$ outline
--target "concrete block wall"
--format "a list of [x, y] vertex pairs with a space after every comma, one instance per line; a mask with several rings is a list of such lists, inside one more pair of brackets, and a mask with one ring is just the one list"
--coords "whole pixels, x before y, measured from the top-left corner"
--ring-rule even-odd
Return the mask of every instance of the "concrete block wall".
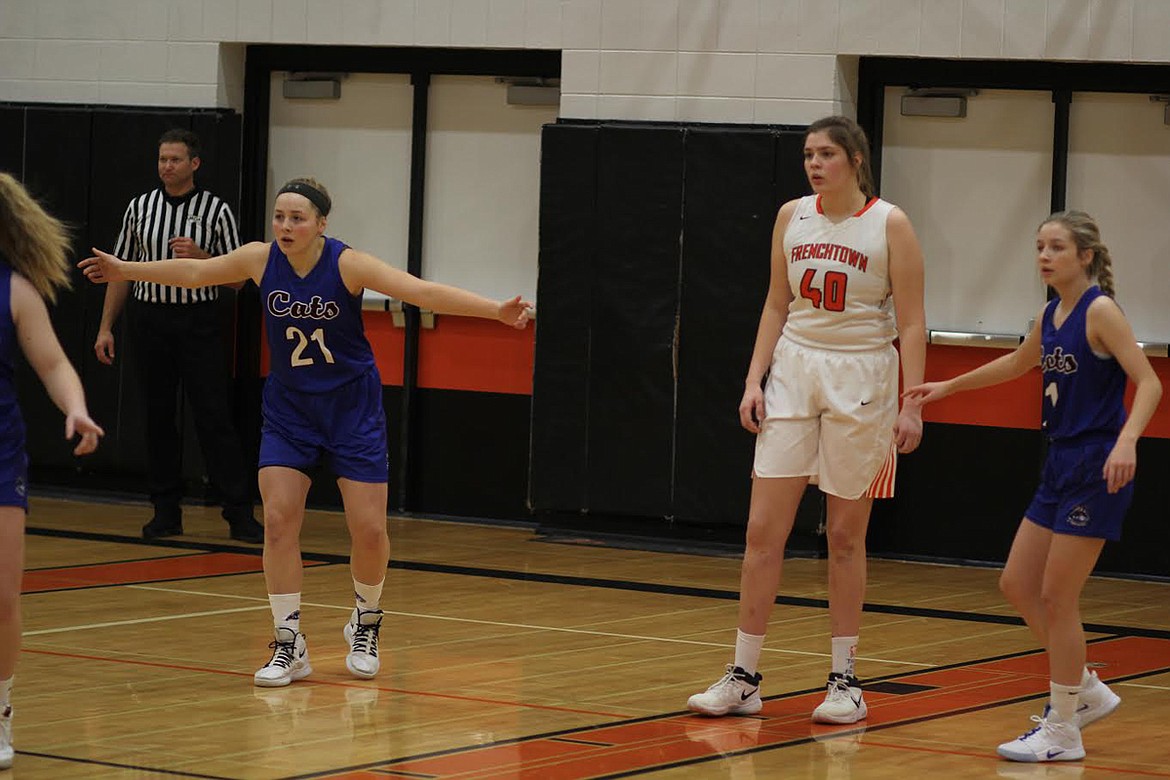
[[242, 107], [243, 54], [247, 43], [272, 43], [563, 49], [562, 117], [759, 123], [804, 123], [828, 113], [853, 110], [858, 55], [874, 54], [933, 57], [1170, 63], [1170, 3], [1166, 0], [3, 0], [0, 4], [0, 100], [196, 107]]

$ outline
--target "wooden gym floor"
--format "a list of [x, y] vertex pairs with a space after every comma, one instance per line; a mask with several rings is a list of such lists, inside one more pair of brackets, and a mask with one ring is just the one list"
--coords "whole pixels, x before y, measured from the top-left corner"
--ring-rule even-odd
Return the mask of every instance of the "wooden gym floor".
[[23, 649], [14, 692], [16, 767], [1, 778], [430, 778], [571, 780], [575, 778], [927, 778], [1170, 777], [1170, 584], [1094, 578], [1085, 589], [1084, 606], [1091, 660], [1124, 700], [1116, 714], [1085, 731], [1087, 759], [1071, 764], [1019, 765], [998, 760], [994, 746], [1028, 729], [1047, 692], [1046, 660], [996, 590], [997, 570], [872, 561], [859, 664], [871, 713], [864, 728], [813, 726], [807, 717], [821, 697], [829, 661], [825, 561], [790, 559], [762, 661], [764, 709], [756, 718], [703, 719], [685, 712], [685, 700], [721, 675], [734, 636], [739, 559], [550, 542], [526, 529], [407, 519], [391, 520], [393, 558], [383, 598], [382, 673], [373, 681], [352, 680], [345, 671], [342, 628], [352, 606], [347, 539], [340, 514], [310, 511], [302, 541], [306, 563], [303, 618], [314, 675], [283, 689], [254, 689], [250, 676], [269, 657], [270, 623], [258, 547], [232, 543], [215, 509], [185, 507], [186, 536], [149, 544], [138, 538], [148, 507], [35, 498], [28, 524]]

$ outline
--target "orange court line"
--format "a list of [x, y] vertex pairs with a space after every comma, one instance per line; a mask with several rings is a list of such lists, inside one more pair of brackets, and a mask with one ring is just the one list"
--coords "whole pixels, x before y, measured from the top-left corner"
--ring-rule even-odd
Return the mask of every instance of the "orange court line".
[[[162, 558], [25, 571], [21, 593], [36, 593], [55, 590], [121, 585], [197, 578], [231, 574], [261, 572], [263, 564], [260, 555], [233, 553], [208, 553], [182, 556], [170, 556]], [[304, 561], [306, 566], [323, 565], [318, 561]]]
[[[857, 726], [820, 726], [810, 722], [809, 713], [824, 698], [822, 690], [766, 700], [759, 717], [712, 719], [677, 713], [654, 718], [590, 727], [412, 758], [406, 757], [364, 769], [424, 777], [487, 780], [532, 776], [547, 780], [582, 780], [698, 762], [722, 756], [788, 746], [856, 731]], [[1040, 652], [930, 671], [914, 672], [883, 679], [888, 682], [924, 688], [900, 693], [881, 692], [879, 680], [865, 693], [870, 713], [864, 725], [869, 731], [1041, 697], [1048, 690], [1047, 657]], [[1117, 637], [1090, 644], [1089, 661], [1106, 665], [1100, 676], [1106, 680], [1136, 677], [1170, 670], [1170, 640], [1140, 637]], [[568, 735], [607, 745], [588, 745], [560, 740]], [[329, 776], [356, 779], [362, 776], [351, 771]]]

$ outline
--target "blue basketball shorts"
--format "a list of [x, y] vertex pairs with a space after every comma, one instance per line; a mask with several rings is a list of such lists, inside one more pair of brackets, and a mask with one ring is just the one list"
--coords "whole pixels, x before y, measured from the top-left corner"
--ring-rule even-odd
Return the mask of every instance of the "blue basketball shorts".
[[28, 456], [25, 452], [25, 438], [21, 435], [18, 441], [7, 440], [0, 451], [0, 506], [18, 506], [28, 512]]
[[339, 477], [367, 483], [383, 483], [388, 481], [388, 445], [380, 379], [375, 369], [334, 390], [324, 393], [302, 393], [284, 386], [272, 376], [267, 379], [262, 402], [263, 425], [258, 466], [284, 466], [307, 472], [319, 464], [325, 464]]
[[1107, 439], [1051, 443], [1042, 472], [1041, 482], [1024, 516], [1032, 522], [1055, 533], [1099, 538], [1114, 541], [1120, 539], [1122, 522], [1132, 501], [1134, 486], [1132, 481], [1116, 493], [1109, 494], [1103, 474], [1104, 464], [1116, 441], [1115, 436]]

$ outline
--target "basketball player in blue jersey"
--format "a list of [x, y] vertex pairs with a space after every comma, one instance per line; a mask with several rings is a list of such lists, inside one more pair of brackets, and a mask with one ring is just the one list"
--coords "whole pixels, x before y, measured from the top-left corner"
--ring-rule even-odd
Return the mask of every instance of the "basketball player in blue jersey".
[[[1114, 301], [1112, 261], [1094, 221], [1084, 212], [1068, 211], [1051, 215], [1039, 228], [1036, 243], [1040, 276], [1058, 295], [1044, 307], [1034, 327], [1015, 351], [958, 377], [909, 388], [904, 396], [926, 403], [954, 394], [1011, 380], [1040, 365], [1043, 379], [1042, 420], [1049, 447], [1039, 487], [1020, 524], [1000, 580], [1001, 589], [1048, 652], [1050, 668], [1050, 698], [1042, 716], [1032, 716], [1038, 726], [998, 748], [999, 755], [1016, 762], [1075, 761], [1085, 756], [1080, 729], [1116, 710], [1121, 699], [1085, 667], [1086, 650], [1078, 599], [1107, 539], [1117, 541], [1133, 492], [1137, 441], [1155, 411], [1162, 392], [1161, 383], [1135, 338], [1127, 319]], [[1136, 392], [1128, 419], [1123, 404], [1127, 376], [1135, 384]]]
[[0, 770], [13, 766], [11, 691], [21, 643], [20, 595], [23, 565], [25, 518], [28, 509], [27, 460], [25, 449], [25, 429], [17, 398], [14, 378], [17, 344], [58, 408], [65, 414], [65, 438], [81, 437], [73, 452], [80, 456], [94, 451], [103, 432], [89, 416], [81, 383], [56, 337], [43, 299], [55, 301], [57, 290], [69, 286], [70, 270], [66, 255], [70, 242], [61, 223], [46, 213], [11, 175], [0, 172]]
[[345, 663], [353, 676], [371, 679], [380, 668], [377, 650], [382, 611], [379, 604], [390, 552], [386, 521], [388, 453], [381, 381], [361, 321], [361, 294], [367, 288], [437, 312], [494, 319], [517, 328], [526, 327], [531, 304], [518, 297], [499, 303], [455, 287], [422, 280], [324, 234], [332, 202], [324, 186], [312, 179], [298, 177], [281, 188], [275, 200], [272, 225], [275, 240], [270, 244], [255, 242], [208, 261], [175, 260], [164, 263], [127, 263], [102, 251], [79, 264], [94, 283], [126, 279], [193, 287], [254, 280], [261, 290], [272, 369], [264, 389], [259, 479], [265, 518], [264, 570], [275, 627], [272, 657], [254, 676], [256, 686], [279, 687], [312, 673], [305, 639], [299, 628], [302, 572], [299, 537], [310, 480], [306, 472], [324, 458], [337, 476], [351, 539], [351, 560], [356, 606], [343, 631], [350, 650]]
[[[757, 435], [745, 553], [742, 565], [738, 630], [733, 661], [722, 678], [688, 700], [688, 708], [705, 715], [752, 714], [761, 710], [759, 663], [764, 637], [779, 585], [785, 546], [807, 484], [816, 483], [827, 496], [828, 578], [832, 658], [825, 699], [811, 714], [815, 722], [852, 724], [865, 718], [868, 711], [854, 670], [866, 580], [865, 538], [873, 499], [893, 496], [896, 454], [914, 451], [922, 437], [919, 401], [908, 398], [899, 409], [898, 366], [907, 387], [922, 382], [926, 349], [922, 253], [909, 220], [899, 208], [874, 196], [867, 139], [858, 124], [846, 117], [828, 117], [811, 124], [804, 139], [804, 166], [813, 194], [785, 203], [779, 210], [773, 234], [770, 281], [739, 410], [742, 427]], [[898, 337], [901, 351], [891, 345]]]

